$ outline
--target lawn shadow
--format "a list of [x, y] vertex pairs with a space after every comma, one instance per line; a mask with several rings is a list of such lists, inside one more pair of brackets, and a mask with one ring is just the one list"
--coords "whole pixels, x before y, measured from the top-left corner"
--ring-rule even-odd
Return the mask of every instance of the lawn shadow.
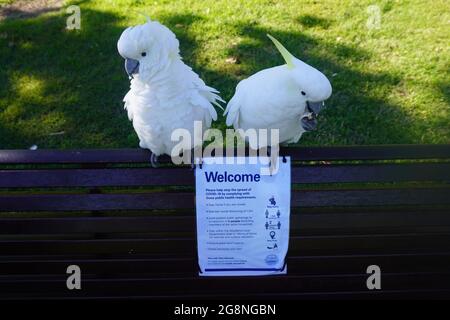
[[[260, 26], [256, 23], [243, 21], [234, 25], [242, 41], [232, 44], [228, 48], [227, 56], [235, 58], [239, 63], [232, 69], [211, 69], [202, 64], [197, 51], [201, 48], [201, 44], [190, 31], [191, 25], [203, 21], [203, 17], [190, 14], [161, 16], [159, 20], [175, 32], [180, 41], [182, 54], [186, 61], [204, 79], [206, 83], [219, 89], [226, 100], [231, 98], [239, 81], [263, 69], [281, 64], [283, 60], [267, 36], [269, 32], [281, 41], [298, 57], [322, 71], [328, 76], [333, 85], [334, 93], [327, 103], [328, 107], [321, 116], [318, 130], [305, 135], [300, 144], [360, 144], [415, 143], [417, 134], [409, 124], [413, 119], [398, 105], [388, 103], [386, 99], [373, 93], [389, 91], [396, 87], [401, 81], [399, 77], [386, 73], [361, 72], [349, 67], [347, 62], [363, 62], [371, 59], [371, 53], [360, 48], [337, 43], [328, 43], [299, 32], [291, 32], [268, 29]], [[327, 20], [311, 16], [303, 16], [298, 19], [308, 20], [310, 24], [319, 24], [324, 28], [332, 24]], [[225, 129], [224, 120], [221, 116], [215, 127]]]
[[26, 148], [32, 144], [42, 145], [46, 148], [99, 147], [119, 147], [138, 142], [123, 111], [122, 99], [127, 91], [129, 84], [127, 77], [123, 70], [123, 59], [117, 54], [116, 42], [124, 28], [117, 26], [121, 18], [113, 14], [83, 8], [81, 30], [65, 30], [67, 16], [63, 13], [40, 16], [33, 19], [7, 19], [0, 22], [0, 63], [3, 67], [0, 71], [0, 109], [3, 113], [3, 123], [0, 123], [0, 148]]
[[450, 105], [450, 83], [442, 81], [443, 82], [438, 82], [437, 85], [436, 85], [443, 98], [445, 99], [448, 105]]
[[[208, 85], [215, 88], [221, 92], [220, 96], [227, 101], [230, 99], [238, 80], [237, 76], [229, 72], [225, 72], [219, 68], [213, 69], [206, 66], [202, 57], [199, 51], [202, 50], [202, 44], [191, 31], [192, 25], [196, 23], [201, 23], [205, 18], [197, 15], [189, 14], [181, 14], [179, 15], [163, 15], [158, 18], [159, 21], [171, 29], [176, 35], [180, 43], [180, 49], [184, 62], [190, 66], [205, 82]], [[213, 123], [213, 127], [221, 129], [225, 129], [226, 127], [222, 110], [216, 108], [218, 113], [218, 121]]]
[[[0, 84], [0, 148], [27, 148], [34, 144], [48, 148], [118, 148], [139, 146], [137, 137], [123, 110], [122, 99], [128, 90], [129, 82], [123, 68], [123, 60], [117, 53], [116, 43], [124, 28], [121, 24], [123, 17], [112, 13], [83, 8], [81, 30], [65, 30], [67, 16], [51, 14], [32, 19], [8, 19], [0, 22]], [[269, 29], [242, 21], [234, 26], [242, 38], [241, 42], [229, 45], [228, 55], [238, 57], [240, 63], [231, 69], [224, 69], [206, 66], [199, 53], [202, 47], [190, 27], [205, 18], [190, 14], [177, 15], [161, 15], [157, 19], [174, 31], [180, 41], [183, 60], [195, 70], [207, 84], [220, 90], [224, 99], [230, 99], [239, 80], [262, 69], [282, 64], [282, 59], [265, 34], [269, 33], [280, 39], [293, 54], [324, 72], [332, 81], [334, 92], [328, 103], [328, 107], [320, 117], [318, 131], [305, 135], [300, 144], [363, 144], [386, 143], [413, 143], [411, 128], [407, 125], [410, 118], [396, 105], [388, 104], [386, 100], [372, 92], [382, 88], [391, 89], [401, 80], [387, 73], [373, 73], [356, 71], [348, 66], [347, 61], [362, 61], [370, 58], [370, 53], [360, 49], [337, 43], [328, 43], [302, 33]], [[214, 127], [225, 128], [222, 116]], [[399, 126], [399, 119], [406, 124]], [[56, 131], [64, 134], [53, 135]]]
[[299, 16], [297, 19], [297, 23], [298, 22], [303, 26], [309, 28], [315, 27], [319, 27], [323, 29], [328, 29], [331, 25], [331, 21], [327, 19], [308, 14], [304, 14], [306, 15]]
[[200, 22], [204, 20], [204, 18], [200, 16], [187, 13], [180, 15], [165, 15], [159, 16], [158, 21], [166, 26], [174, 32], [180, 44], [180, 49], [181, 55], [185, 61], [194, 61], [198, 59], [197, 53], [198, 49], [198, 43], [194, 37], [190, 30], [193, 24]]

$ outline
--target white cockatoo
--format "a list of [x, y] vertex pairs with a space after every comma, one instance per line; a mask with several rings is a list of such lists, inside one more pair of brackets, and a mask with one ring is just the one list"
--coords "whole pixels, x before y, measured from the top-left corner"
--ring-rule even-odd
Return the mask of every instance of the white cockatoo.
[[[219, 96], [217, 90], [206, 85], [194, 71], [183, 62], [179, 54], [179, 42], [173, 32], [165, 26], [156, 21], [152, 21], [147, 17], [147, 23], [127, 28], [121, 35], [117, 45], [119, 53], [125, 60], [125, 69], [131, 80], [130, 90], [124, 98], [125, 108], [139, 138], [141, 148], [150, 149], [152, 153], [151, 160], [152, 166], [156, 166], [158, 156], [162, 154], [171, 154], [172, 148], [180, 143], [171, 139], [172, 132], [177, 129], [185, 129], [190, 132], [192, 140], [183, 139], [182, 152], [199, 146], [194, 145], [194, 141], [201, 143], [203, 137], [194, 137], [194, 122], [201, 121], [203, 131], [210, 127], [213, 120], [217, 120], [217, 114], [213, 105], [220, 107], [219, 101], [224, 102]], [[196, 135], [204, 134], [195, 130]]]
[[[304, 132], [312, 130], [317, 126], [316, 117], [323, 106], [323, 101], [330, 97], [332, 90], [331, 84], [325, 75], [316, 69], [293, 56], [278, 40], [268, 35], [282, 55], [287, 64], [263, 70], [241, 81], [237, 86], [235, 94], [229, 102], [225, 111], [227, 126], [233, 125], [235, 129], [268, 129], [279, 129], [279, 143], [297, 143]], [[256, 145], [250, 141], [250, 148], [257, 149], [277, 144], [268, 138], [267, 141], [258, 141]]]

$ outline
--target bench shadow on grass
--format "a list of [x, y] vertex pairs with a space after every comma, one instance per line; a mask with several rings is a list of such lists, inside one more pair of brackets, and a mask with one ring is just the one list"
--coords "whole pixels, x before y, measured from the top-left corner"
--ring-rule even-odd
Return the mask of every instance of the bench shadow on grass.
[[[0, 148], [23, 148], [32, 144], [42, 145], [46, 148], [81, 148], [136, 147], [138, 143], [136, 136], [123, 110], [122, 98], [127, 91], [129, 84], [123, 70], [123, 60], [117, 53], [116, 42], [124, 28], [119, 25], [121, 16], [83, 8], [82, 30], [76, 31], [65, 30], [66, 16], [62, 14], [39, 17], [34, 19], [6, 20], [0, 23], [0, 35], [7, 34], [6, 38], [0, 37], [0, 63], [3, 67], [0, 71], [0, 99], [8, 102], [0, 104], [0, 111], [7, 114], [8, 122], [0, 123]], [[228, 48], [228, 55], [238, 57], [240, 63], [231, 69], [209, 68], [204, 65], [198, 55], [199, 45], [188, 27], [204, 18], [192, 14], [155, 17], [174, 31], [179, 39], [184, 60], [210, 85], [220, 90], [224, 99], [230, 99], [239, 80], [265, 68], [281, 64], [281, 59], [266, 35], [270, 33], [282, 41], [293, 54], [321, 70], [332, 79], [334, 93], [320, 119], [318, 132], [307, 134], [301, 144], [362, 144], [385, 143], [411, 143], [414, 135], [407, 125], [399, 127], [399, 119], [409, 119], [398, 106], [389, 104], [381, 98], [372, 95], [369, 88], [389, 88], [399, 83], [400, 79], [385, 73], [357, 72], [345, 66], [343, 62], [370, 59], [370, 54], [358, 49], [339, 44], [322, 42], [299, 32], [289, 32], [267, 29], [256, 24], [241, 23], [234, 26], [244, 40]], [[37, 80], [39, 89], [37, 93], [24, 94], [21, 82], [27, 81], [27, 76]], [[64, 134], [58, 135], [50, 133], [64, 130]], [[224, 129], [223, 118], [217, 126]]]

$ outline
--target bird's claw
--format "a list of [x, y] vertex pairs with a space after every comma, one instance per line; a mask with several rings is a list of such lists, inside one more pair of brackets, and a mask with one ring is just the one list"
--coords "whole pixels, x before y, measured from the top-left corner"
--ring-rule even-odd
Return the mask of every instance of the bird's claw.
[[[196, 166], [196, 161], [194, 160], [196, 160], [194, 156], [192, 156], [191, 161], [191, 170], [195, 170]], [[201, 170], [203, 163], [202, 158], [198, 158], [198, 164]]]
[[301, 122], [302, 128], [306, 131], [312, 131], [316, 129], [317, 125], [317, 121], [316, 117], [309, 118], [307, 117], [303, 117], [301, 118]]
[[318, 115], [323, 108], [325, 103], [321, 102], [311, 102], [307, 101], [306, 106], [306, 111], [304, 114], [301, 118], [301, 124], [304, 130], [307, 131], [312, 131], [316, 129], [317, 125], [317, 119]]
[[152, 167], [154, 168], [158, 168], [159, 167], [158, 162], [158, 156], [156, 154], [152, 153], [151, 156], [150, 162]]
[[271, 151], [273, 151], [271, 146], [268, 146], [267, 149], [267, 154], [269, 162], [268, 161], [268, 166], [270, 174], [270, 176], [272, 176], [273, 170], [272, 171], [273, 167], [272, 166], [275, 161], [278, 161], [275, 158], [275, 154]]

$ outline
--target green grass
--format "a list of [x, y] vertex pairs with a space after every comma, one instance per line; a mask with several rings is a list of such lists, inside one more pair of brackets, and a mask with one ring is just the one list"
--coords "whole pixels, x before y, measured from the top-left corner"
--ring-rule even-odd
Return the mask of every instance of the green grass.
[[[112, 148], [137, 147], [138, 140], [128, 120], [121, 101], [129, 86], [121, 57], [117, 54], [116, 41], [125, 27], [146, 21], [137, 11], [142, 11], [171, 28], [180, 39], [183, 58], [210, 85], [219, 89], [226, 100], [230, 100], [238, 81], [262, 69], [280, 64], [282, 60], [265, 33], [272, 33], [296, 56], [323, 71], [331, 80], [334, 91], [327, 108], [321, 115], [318, 130], [303, 136], [300, 145], [315, 145], [422, 143], [449, 143], [450, 76], [449, 31], [450, 11], [446, 0], [427, 1], [305, 0], [257, 0], [241, 1], [185, 0], [181, 1], [97, 0], [93, 1], [67, 1], [66, 5], [79, 3], [82, 14], [82, 29], [78, 31], [65, 30], [67, 16], [64, 9], [28, 19], [7, 19], [0, 22], [0, 148], [27, 148], [35, 143], [41, 148]], [[370, 30], [366, 27], [367, 7], [373, 3], [380, 6], [382, 17], [380, 30]], [[224, 120], [222, 116], [214, 126], [225, 129]]]

